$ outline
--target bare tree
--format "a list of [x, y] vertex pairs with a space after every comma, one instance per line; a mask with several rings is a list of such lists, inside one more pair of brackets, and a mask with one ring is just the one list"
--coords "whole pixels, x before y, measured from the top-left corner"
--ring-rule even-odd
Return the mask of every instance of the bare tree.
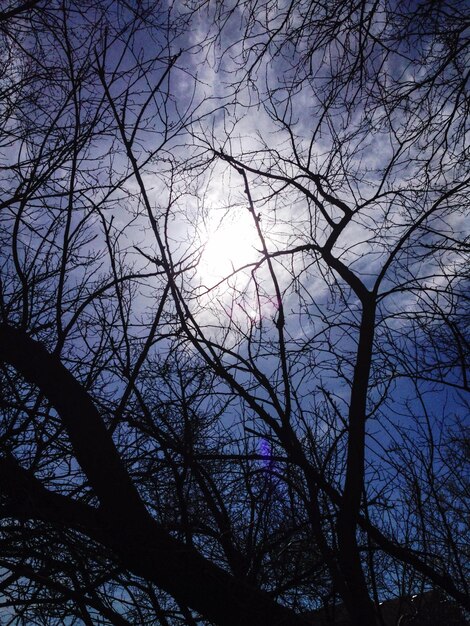
[[[1, 605], [8, 624], [55, 623], [277, 625], [317, 623], [315, 609], [343, 603], [354, 625], [383, 624], [382, 599], [437, 588], [469, 610], [466, 429], [468, 381], [468, 242], [463, 215], [468, 211], [467, 80], [468, 28], [463, 3], [405, 4], [289, 2], [151, 3], [93, 0], [81, 4], [67, 1], [12, 3], [0, 14], [1, 44], [4, 50], [0, 137], [2, 149], [0, 328], [0, 381]], [[220, 229], [238, 213], [249, 217], [243, 231], [232, 228], [232, 237], [251, 237], [253, 249], [208, 272], [204, 227], [217, 212]]]

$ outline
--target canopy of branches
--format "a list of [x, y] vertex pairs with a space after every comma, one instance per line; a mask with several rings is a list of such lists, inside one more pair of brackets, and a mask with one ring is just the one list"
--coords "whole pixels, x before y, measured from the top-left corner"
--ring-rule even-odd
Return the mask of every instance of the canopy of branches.
[[0, 619], [1, 625], [292, 626], [335, 622], [335, 606], [355, 626], [384, 626], [387, 601], [435, 591], [450, 623], [462, 623], [470, 607], [469, 400], [469, 59], [470, 11], [465, 0], [331, 0], [80, 0], [7, 0], [0, 8]]

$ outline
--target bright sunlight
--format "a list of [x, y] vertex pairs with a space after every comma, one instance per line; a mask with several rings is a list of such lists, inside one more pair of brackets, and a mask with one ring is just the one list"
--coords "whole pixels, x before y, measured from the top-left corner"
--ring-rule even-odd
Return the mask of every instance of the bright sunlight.
[[201, 239], [206, 242], [202, 254], [199, 272], [202, 282], [208, 286], [213, 285], [258, 258], [261, 245], [257, 235], [256, 228], [253, 218], [247, 210], [233, 209], [224, 212], [222, 216], [220, 212], [213, 211], [213, 215], [207, 220]]

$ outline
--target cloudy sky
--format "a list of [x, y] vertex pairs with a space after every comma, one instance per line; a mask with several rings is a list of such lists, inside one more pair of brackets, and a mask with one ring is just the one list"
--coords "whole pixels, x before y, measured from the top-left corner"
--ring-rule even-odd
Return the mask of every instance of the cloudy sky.
[[[162, 4], [137, 19], [119, 3], [110, 1], [101, 14], [54, 7], [37, 15], [34, 32], [24, 30], [21, 21], [11, 27], [10, 58], [0, 84], [8, 95], [2, 107], [2, 163], [8, 173], [1, 197], [2, 315], [43, 341], [104, 396], [124, 393], [123, 364], [158, 318], [159, 337], [152, 345], [151, 356], [160, 364], [176, 349], [225, 373], [216, 389], [227, 406], [216, 426], [227, 430], [229, 443], [242, 431], [261, 455], [280, 451], [274, 427], [289, 418], [309, 458], [328, 464], [335, 484], [342, 486], [352, 385], [360, 355], [358, 343], [368, 297], [376, 293], [375, 326], [368, 396], [367, 463], [369, 497], [374, 497], [396, 476], [387, 493], [396, 503], [406, 496], [406, 476], [400, 473], [413, 446], [423, 453], [414, 457], [415, 471], [446, 472], [445, 443], [468, 415], [465, 328], [458, 319], [466, 310], [468, 227], [463, 214], [468, 205], [466, 30], [462, 24], [463, 6], [455, 1], [450, 12], [437, 16], [416, 2], [416, 22], [410, 24], [403, 3], [365, 3], [356, 11], [349, 2], [232, 2]], [[99, 350], [104, 374], [96, 375], [94, 357]], [[435, 454], [435, 441], [443, 442], [442, 454]]]

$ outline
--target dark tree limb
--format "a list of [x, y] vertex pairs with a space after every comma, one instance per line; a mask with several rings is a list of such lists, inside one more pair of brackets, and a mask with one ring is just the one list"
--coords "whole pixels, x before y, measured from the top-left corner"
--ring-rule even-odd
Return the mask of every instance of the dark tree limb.
[[100, 501], [100, 508], [93, 509], [45, 489], [37, 479], [10, 459], [3, 459], [1, 486], [13, 500], [13, 508], [20, 506], [14, 492], [25, 494], [22, 500], [29, 509], [24, 511], [24, 515], [79, 529], [112, 550], [126, 568], [154, 583], [175, 597], [177, 601], [198, 611], [207, 618], [222, 626], [281, 626], [308, 625], [307, 621], [273, 601], [268, 594], [229, 574], [203, 557], [194, 549], [173, 538], [166, 530], [152, 519], [126, 471], [116, 448], [92, 399], [68, 370], [40, 343], [28, 337], [24, 332], [6, 325], [0, 325], [0, 359], [14, 367], [24, 378], [37, 386], [52, 403], [62, 420], [70, 438], [76, 457]]

